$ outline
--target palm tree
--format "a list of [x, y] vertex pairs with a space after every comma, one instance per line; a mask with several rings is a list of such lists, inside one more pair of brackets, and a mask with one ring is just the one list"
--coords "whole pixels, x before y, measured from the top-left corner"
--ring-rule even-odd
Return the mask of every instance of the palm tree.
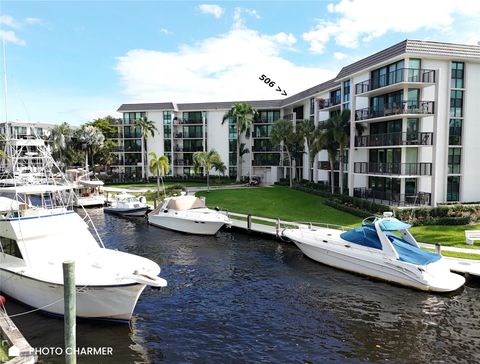
[[[237, 122], [235, 124], [237, 132], [237, 172], [236, 181], [240, 183], [242, 172], [241, 143], [241, 134], [247, 131], [251, 131], [253, 124], [253, 120], [258, 114], [258, 112], [245, 102], [235, 103], [233, 107], [223, 116], [222, 124], [227, 120], [234, 120]], [[249, 171], [249, 175], [251, 180], [251, 165]], [[247, 132], [247, 137], [250, 137], [250, 132]], [[251, 157], [250, 162], [251, 164]]]
[[159, 198], [160, 190], [160, 181], [161, 179], [164, 195], [166, 198], [166, 193], [164, 184], [163, 180], [163, 176], [169, 173], [169, 162], [167, 157], [163, 155], [159, 157], [155, 152], [150, 152], [151, 159], [149, 165], [150, 172], [157, 177], [157, 198]]
[[270, 139], [273, 145], [279, 145], [283, 143], [283, 146], [286, 150], [289, 161], [290, 173], [289, 172], [290, 182], [290, 187], [294, 186], [293, 185], [292, 176], [292, 157], [291, 152], [295, 145], [298, 140], [298, 134], [294, 132], [293, 124], [287, 120], [281, 119], [274, 123], [271, 130]]
[[52, 147], [54, 153], [58, 153], [58, 159], [61, 165], [63, 162], [63, 156], [62, 151], [66, 149], [67, 144], [70, 140], [72, 136], [72, 131], [69, 124], [64, 122], [59, 125], [55, 125], [52, 130], [50, 136], [50, 140]]
[[210, 171], [213, 168], [221, 172], [222, 168], [224, 170], [225, 166], [221, 159], [220, 154], [214, 149], [209, 150], [211, 151], [205, 152], [195, 152], [193, 155], [193, 165], [195, 173], [198, 173], [201, 167], [206, 175], [208, 191], [210, 191], [209, 177]]
[[301, 136], [304, 141], [306, 145], [306, 151], [309, 163], [306, 179], [310, 181], [311, 177], [310, 175], [312, 163], [315, 156], [314, 143], [314, 139], [316, 138], [314, 121], [309, 119], [304, 119], [296, 125], [296, 132]]
[[134, 124], [135, 127], [140, 127], [141, 131], [141, 151], [142, 173], [142, 179], [146, 179], [145, 166], [145, 161], [146, 143], [149, 133], [153, 137], [155, 136], [155, 132], [159, 132], [156, 127], [154, 121], [149, 120], [145, 115], [141, 118], [136, 120]]
[[331, 193], [334, 194], [334, 165], [336, 160], [336, 156], [338, 148], [338, 144], [335, 140], [333, 133], [333, 129], [327, 128], [326, 124], [316, 129], [316, 138], [313, 144], [313, 149], [315, 154], [322, 150], [327, 150], [330, 167], [330, 181]]
[[79, 141], [85, 149], [86, 157], [86, 168], [88, 171], [88, 157], [90, 154], [92, 169], [95, 175], [94, 154], [103, 146], [105, 139], [104, 135], [102, 134], [100, 130], [93, 126], [88, 125], [84, 125], [78, 130], [76, 134]]

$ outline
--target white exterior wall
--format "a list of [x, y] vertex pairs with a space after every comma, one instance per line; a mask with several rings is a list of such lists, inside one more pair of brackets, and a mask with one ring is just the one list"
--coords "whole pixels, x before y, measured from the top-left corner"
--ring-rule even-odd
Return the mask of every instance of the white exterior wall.
[[460, 188], [460, 195], [461, 201], [468, 202], [476, 202], [480, 201], [480, 191], [479, 187], [480, 175], [480, 79], [480, 63], [465, 62], [465, 76], [464, 114], [462, 144], [463, 146], [461, 172], [463, 173]]
[[[222, 124], [223, 117], [228, 110], [220, 110], [216, 111], [208, 111], [206, 116], [207, 120], [207, 151], [214, 149], [220, 154], [221, 159], [225, 165], [227, 169], [224, 175], [228, 175], [229, 157], [229, 140], [228, 121]], [[212, 169], [211, 174], [214, 175], [219, 175], [220, 173]]]
[[159, 156], [162, 156], [164, 153], [164, 144], [163, 115], [163, 111], [150, 111], [146, 113], [148, 120], [154, 121], [157, 129], [153, 138], [150, 133], [147, 139], [146, 144], [147, 149], [145, 165], [147, 177], [154, 176], [150, 172], [148, 167], [149, 165], [150, 157], [147, 153], [154, 152]]

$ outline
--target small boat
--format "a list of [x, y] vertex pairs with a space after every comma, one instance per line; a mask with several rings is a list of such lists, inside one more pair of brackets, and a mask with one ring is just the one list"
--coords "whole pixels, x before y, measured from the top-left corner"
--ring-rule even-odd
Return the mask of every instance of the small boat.
[[127, 193], [120, 193], [116, 195], [114, 200], [109, 203], [111, 204], [107, 207], [104, 207], [104, 212], [109, 213], [117, 214], [127, 216], [144, 216], [148, 210], [148, 206], [146, 202], [146, 198], [143, 196], [137, 197]]
[[457, 290], [466, 282], [464, 277], [451, 272], [448, 262], [439, 254], [422, 250], [415, 239], [409, 231], [410, 225], [395, 218], [391, 212], [385, 212], [383, 217], [371, 217], [364, 220], [362, 226], [346, 231], [334, 229], [302, 226], [297, 229], [285, 229], [282, 235], [293, 241], [306, 256], [321, 263], [337, 268], [382, 280], [426, 291], [439, 292], [448, 292]]
[[90, 178], [93, 173], [81, 168], [75, 168], [66, 170], [66, 177], [71, 184], [75, 193], [75, 196], [73, 202], [73, 206], [78, 207], [90, 207], [103, 206], [105, 203], [105, 197], [99, 188], [105, 184], [100, 180]]
[[77, 296], [77, 316], [84, 318], [115, 321], [129, 321], [139, 297], [146, 286], [165, 287], [168, 282], [159, 276], [160, 268], [157, 263], [139, 256], [105, 248], [99, 238], [98, 242], [90, 231], [87, 222], [61, 200], [62, 192], [71, 192], [71, 185], [25, 185], [10, 187], [0, 187], [0, 193], [14, 198], [2, 196], [0, 200], [0, 244], [2, 252], [0, 256], [0, 278], [3, 292], [19, 301], [52, 314], [60, 315], [64, 313], [62, 262], [69, 260], [75, 260]]
[[158, 208], [148, 214], [148, 222], [152, 225], [186, 233], [202, 235], [215, 235], [223, 225], [231, 226], [232, 223], [226, 213], [220, 211], [207, 208], [205, 204], [205, 199], [183, 194], [180, 196], [167, 197]]

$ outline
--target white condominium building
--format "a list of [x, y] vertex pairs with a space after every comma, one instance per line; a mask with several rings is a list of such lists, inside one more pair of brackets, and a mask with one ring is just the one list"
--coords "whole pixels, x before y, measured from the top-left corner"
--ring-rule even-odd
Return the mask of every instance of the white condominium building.
[[[243, 175], [247, 175], [252, 163], [252, 173], [268, 184], [288, 175], [278, 146], [270, 144], [269, 136], [273, 123], [280, 119], [297, 120], [310, 119], [317, 125], [345, 109], [351, 109], [350, 144], [344, 154], [344, 184], [350, 195], [396, 205], [434, 205], [449, 202], [480, 202], [480, 190], [477, 183], [480, 179], [480, 95], [480, 46], [453, 44], [426, 41], [406, 40], [342, 68], [336, 77], [283, 100], [246, 101], [259, 111], [259, 118], [254, 121], [253, 138], [241, 140], [253, 152], [243, 155]], [[140, 131], [132, 125], [143, 115], [156, 123], [158, 133], [147, 141], [147, 150], [167, 155], [171, 162], [173, 175], [187, 175], [192, 173], [192, 156], [195, 151], [215, 149], [219, 152], [231, 176], [236, 174], [236, 132], [231, 120], [222, 123], [223, 116], [236, 102], [213, 102], [185, 104], [166, 103], [124, 104], [117, 110], [124, 114], [119, 126], [119, 147], [117, 164], [112, 169], [123, 176], [140, 178], [142, 172]], [[312, 165], [307, 153], [296, 161], [295, 174], [302, 178], [328, 184], [331, 179], [338, 185], [338, 166], [334, 166], [334, 176], [330, 176], [330, 166], [326, 152], [322, 151], [316, 156]]]

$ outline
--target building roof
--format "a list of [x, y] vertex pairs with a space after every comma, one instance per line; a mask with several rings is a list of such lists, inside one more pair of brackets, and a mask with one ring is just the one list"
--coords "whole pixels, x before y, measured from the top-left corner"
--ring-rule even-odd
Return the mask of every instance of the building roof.
[[430, 41], [412, 40], [407, 39], [390, 47], [376, 53], [342, 68], [336, 78], [337, 81], [363, 70], [368, 69], [377, 64], [379, 64], [404, 53], [408, 53], [438, 57], [459, 58], [471, 58], [480, 60], [480, 46], [437, 42]]
[[139, 112], [153, 110], [173, 110], [175, 109], [173, 103], [169, 102], [165, 103], [148, 103], [126, 104], [122, 104], [117, 111], [120, 112], [138, 111]]
[[283, 107], [294, 103], [301, 100], [309, 97], [317, 93], [333, 88], [340, 84], [334, 78], [325, 82], [319, 84], [301, 92], [282, 100], [281, 105]]
[[255, 101], [239, 101], [217, 102], [213, 102], [191, 103], [181, 103], [177, 104], [178, 109], [179, 111], [198, 110], [202, 110], [223, 109], [221, 110], [230, 109], [236, 103], [240, 102], [244, 102], [255, 108], [259, 109], [276, 108], [280, 108], [282, 100], [259, 100]]

